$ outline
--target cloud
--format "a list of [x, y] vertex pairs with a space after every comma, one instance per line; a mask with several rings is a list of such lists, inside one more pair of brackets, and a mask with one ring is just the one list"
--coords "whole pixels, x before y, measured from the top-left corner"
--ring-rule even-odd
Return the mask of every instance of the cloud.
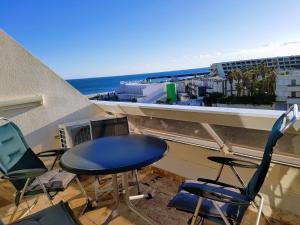
[[[226, 52], [216, 52], [209, 54], [203, 54], [195, 55], [187, 57], [186, 55], [180, 59], [176, 58], [176, 66], [182, 68], [190, 68], [205, 67], [209, 66], [213, 63], [228, 61], [242, 60], [259, 58], [274, 57], [278, 56], [299, 55], [300, 53], [300, 41], [292, 41], [280, 43], [268, 43], [263, 45], [256, 48], [242, 49], [238, 49], [234, 51]], [[170, 63], [169, 67], [172, 67], [172, 64], [175, 60], [169, 62]]]
[[297, 44], [295, 45], [299, 44], [300, 44], [300, 41], [293, 41], [289, 42], [284, 42], [280, 45], [283, 46], [293, 45]]

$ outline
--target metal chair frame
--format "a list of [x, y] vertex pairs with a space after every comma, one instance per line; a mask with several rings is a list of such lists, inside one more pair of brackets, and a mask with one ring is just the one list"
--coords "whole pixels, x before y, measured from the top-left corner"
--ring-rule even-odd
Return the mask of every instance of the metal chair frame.
[[[20, 195], [18, 198], [18, 193], [16, 193], [15, 200], [15, 207], [11, 216], [9, 220], [9, 223], [13, 222], [15, 215], [18, 210], [19, 206], [26, 194], [27, 189], [30, 183], [34, 179], [36, 179], [38, 183], [42, 190], [42, 193], [45, 194], [50, 204], [50, 205], [54, 205], [52, 201], [55, 195], [51, 196], [47, 190], [44, 184], [40, 180], [39, 176], [48, 171], [47, 169], [26, 169], [22, 170], [17, 170], [7, 174], [9, 175], [1, 175], [0, 180], [10, 180], [27, 179], [21, 191], [20, 190]], [[60, 158], [62, 154], [61, 149], [52, 149], [36, 154], [37, 157], [45, 157], [56, 156], [56, 157], [52, 165], [51, 164], [51, 171], [55, 165], [56, 161]], [[40, 192], [36, 199], [30, 207], [26, 200], [27, 206], [27, 210], [17, 218], [15, 220], [22, 218], [29, 214], [31, 210], [35, 207], [38, 201]], [[84, 196], [87, 200], [87, 203], [81, 213], [82, 215], [89, 202], [89, 198], [87, 194], [79, 180], [76, 175], [75, 180], [80, 190]], [[10, 123], [11, 122], [8, 118], [0, 117], [0, 120], [6, 121]], [[26, 174], [27, 171], [30, 174]]]
[[[283, 133], [297, 121], [298, 115], [298, 107], [295, 103], [294, 105], [290, 107], [288, 111], [285, 114], [285, 120], [283, 123], [282, 127], [280, 128], [280, 132]], [[204, 197], [199, 196], [195, 210], [193, 215], [191, 219], [191, 225], [195, 225], [196, 223], [197, 218], [199, 215], [200, 210], [202, 202]], [[254, 201], [252, 205], [256, 205], [256, 207], [258, 207], [258, 211], [255, 224], [258, 225], [261, 217], [263, 206], [264, 201], [264, 197], [260, 194], [258, 193], [256, 196], [261, 199], [260, 200], [260, 204], [257, 206], [255, 202]], [[212, 199], [210, 199], [220, 215], [226, 225], [231, 225], [231, 224], [228, 219], [224, 214], [220, 207], [218, 205], [216, 200]], [[229, 166], [238, 179], [241, 184], [245, 189], [245, 184], [241, 177], [237, 172], [233, 166]], [[224, 167], [224, 163], [220, 169], [216, 179], [216, 181], [218, 181], [221, 175], [222, 171]], [[200, 224], [202, 224], [205, 218], [201, 217], [200, 220]], [[289, 118], [289, 114], [292, 114], [288, 122], [287, 121], [288, 116]], [[241, 202], [240, 204], [245, 204]], [[251, 201], [250, 204], [252, 203]]]

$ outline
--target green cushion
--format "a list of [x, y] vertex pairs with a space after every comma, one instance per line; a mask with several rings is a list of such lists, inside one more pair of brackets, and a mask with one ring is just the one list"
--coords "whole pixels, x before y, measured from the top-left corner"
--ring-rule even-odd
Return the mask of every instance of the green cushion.
[[22, 157], [29, 147], [28, 147], [21, 132], [16, 125], [11, 122], [7, 122], [5, 123], [0, 125], [0, 169], [1, 169], [3, 173], [7, 173]]

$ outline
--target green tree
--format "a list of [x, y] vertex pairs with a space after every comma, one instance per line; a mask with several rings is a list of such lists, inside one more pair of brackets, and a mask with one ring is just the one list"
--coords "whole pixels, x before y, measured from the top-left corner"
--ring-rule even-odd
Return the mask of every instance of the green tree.
[[255, 68], [251, 67], [247, 70], [247, 75], [249, 79], [249, 88], [248, 95], [252, 96], [255, 95], [256, 91], [255, 87], [255, 83], [257, 80], [257, 74], [255, 70]]
[[275, 95], [276, 85], [276, 77], [277, 79], [276, 72], [276, 68], [274, 67], [270, 67], [272, 68], [268, 68], [267, 75], [266, 84], [267, 82], [267, 90], [268, 94]]
[[248, 91], [248, 95], [249, 95], [250, 83], [249, 71], [247, 70], [243, 71], [242, 70], [241, 77], [241, 83], [242, 93], [243, 97], [245, 94], [246, 89]]
[[[237, 96], [240, 96], [241, 94], [241, 83], [242, 75], [241, 70], [237, 69], [236, 69], [232, 71], [232, 75], [237, 82], [237, 84], [235, 85], [237, 93]], [[240, 88], [237, 88], [238, 87]]]
[[230, 93], [232, 97], [233, 94], [233, 84], [235, 77], [234, 79], [234, 74], [230, 71], [226, 76], [227, 79], [230, 85]]

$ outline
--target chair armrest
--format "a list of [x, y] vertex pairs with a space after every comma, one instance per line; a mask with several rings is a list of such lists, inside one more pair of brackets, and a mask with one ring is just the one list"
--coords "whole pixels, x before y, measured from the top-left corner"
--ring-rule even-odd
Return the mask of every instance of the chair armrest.
[[248, 205], [251, 203], [250, 202], [244, 195], [235, 193], [230, 195], [230, 191], [226, 193], [222, 192], [223, 189], [219, 189], [214, 187], [210, 188], [205, 188], [201, 187], [194, 183], [184, 183], [181, 188], [186, 191], [190, 193], [198, 196], [201, 197], [215, 201], [233, 204], [240, 205]]
[[211, 156], [207, 158], [214, 162], [225, 165], [238, 167], [245, 168], [257, 168], [259, 165], [256, 163], [244, 160], [233, 158], [227, 157]]
[[2, 179], [13, 180], [17, 180], [30, 178], [34, 178], [39, 176], [43, 174], [48, 171], [46, 168], [34, 168], [32, 169], [27, 169], [19, 170], [11, 172], [8, 173], [0, 177]]
[[244, 192], [244, 189], [236, 186], [221, 182], [214, 180], [203, 178], [197, 178], [197, 182], [198, 181], [211, 184], [219, 185], [225, 187], [233, 188], [238, 190], [242, 192], [243, 190]]
[[58, 156], [63, 154], [70, 148], [59, 148], [57, 149], [53, 149], [44, 151], [36, 154], [37, 156], [42, 158], [43, 157], [49, 157]]

